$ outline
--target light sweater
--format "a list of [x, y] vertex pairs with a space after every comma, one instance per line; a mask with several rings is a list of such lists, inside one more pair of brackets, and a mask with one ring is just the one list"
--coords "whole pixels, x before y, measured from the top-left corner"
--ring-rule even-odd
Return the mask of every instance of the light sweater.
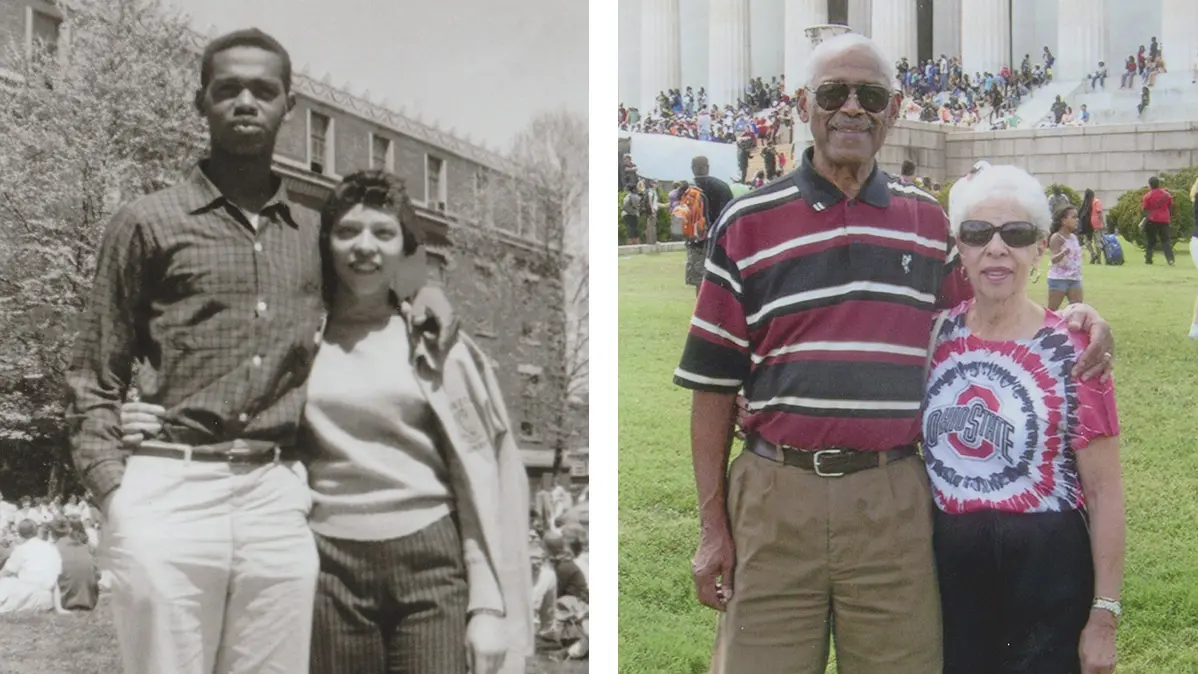
[[384, 325], [329, 325], [311, 371], [304, 417], [316, 451], [309, 472], [314, 506], [310, 518], [312, 529], [322, 536], [353, 540], [388, 540], [411, 535], [451, 513], [453, 503], [447, 467], [438, 447], [437, 419], [418, 385], [409, 357], [411, 347], [403, 318], [397, 315]]

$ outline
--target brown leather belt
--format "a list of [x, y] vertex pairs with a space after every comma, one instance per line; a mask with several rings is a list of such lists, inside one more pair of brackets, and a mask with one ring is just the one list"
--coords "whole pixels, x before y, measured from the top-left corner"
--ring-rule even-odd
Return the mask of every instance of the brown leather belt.
[[259, 465], [291, 459], [278, 444], [259, 441], [249, 441], [239, 440], [211, 445], [190, 445], [148, 440], [143, 442], [134, 452], [134, 456], [150, 456], [175, 459], [248, 465]]
[[757, 455], [786, 465], [800, 468], [812, 472], [821, 477], [838, 477], [885, 465], [889, 463], [917, 455], [918, 447], [912, 444], [881, 451], [860, 451], [837, 448], [814, 450], [805, 450], [783, 445], [775, 445], [757, 436], [752, 436], [746, 442], [746, 449]]

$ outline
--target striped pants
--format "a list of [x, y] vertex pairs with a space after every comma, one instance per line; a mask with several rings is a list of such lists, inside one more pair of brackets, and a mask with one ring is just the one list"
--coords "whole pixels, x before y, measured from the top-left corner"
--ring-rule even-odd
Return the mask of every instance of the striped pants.
[[465, 674], [467, 667], [465, 644], [467, 589], [461, 543], [455, 518], [449, 515], [410, 536], [384, 541], [357, 541], [316, 536], [320, 567], [314, 614], [311, 665], [311, 674]]

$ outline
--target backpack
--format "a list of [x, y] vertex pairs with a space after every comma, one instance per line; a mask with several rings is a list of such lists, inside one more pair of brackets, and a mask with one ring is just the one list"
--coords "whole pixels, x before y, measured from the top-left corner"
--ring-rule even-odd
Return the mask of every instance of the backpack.
[[708, 226], [706, 198], [701, 188], [695, 186], [691, 186], [685, 191], [674, 210], [673, 215], [681, 220], [681, 234], [688, 239], [699, 239], [704, 237]]
[[1102, 236], [1103, 251], [1107, 265], [1122, 265], [1124, 262], [1123, 251], [1117, 235], [1113, 233], [1107, 233]]

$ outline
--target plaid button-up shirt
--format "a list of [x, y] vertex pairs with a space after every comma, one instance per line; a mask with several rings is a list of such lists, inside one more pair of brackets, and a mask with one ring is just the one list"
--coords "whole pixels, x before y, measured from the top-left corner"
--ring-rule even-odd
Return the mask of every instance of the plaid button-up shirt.
[[196, 445], [243, 439], [271, 441], [286, 446], [294, 443], [305, 398], [305, 386], [323, 317], [318, 239], [319, 223], [315, 212], [289, 204], [280, 178], [278, 192], [261, 211], [257, 232], [238, 208], [225, 198], [197, 165], [185, 182], [140, 199], [119, 210], [107, 228], [98, 257], [96, 276], [68, 375], [70, 398], [68, 409], [73, 459], [83, 481], [98, 502], [119, 485], [125, 468], [118, 411], [130, 386], [133, 361], [144, 360], [143, 375], [137, 383], [143, 400], [166, 407], [163, 440]]

